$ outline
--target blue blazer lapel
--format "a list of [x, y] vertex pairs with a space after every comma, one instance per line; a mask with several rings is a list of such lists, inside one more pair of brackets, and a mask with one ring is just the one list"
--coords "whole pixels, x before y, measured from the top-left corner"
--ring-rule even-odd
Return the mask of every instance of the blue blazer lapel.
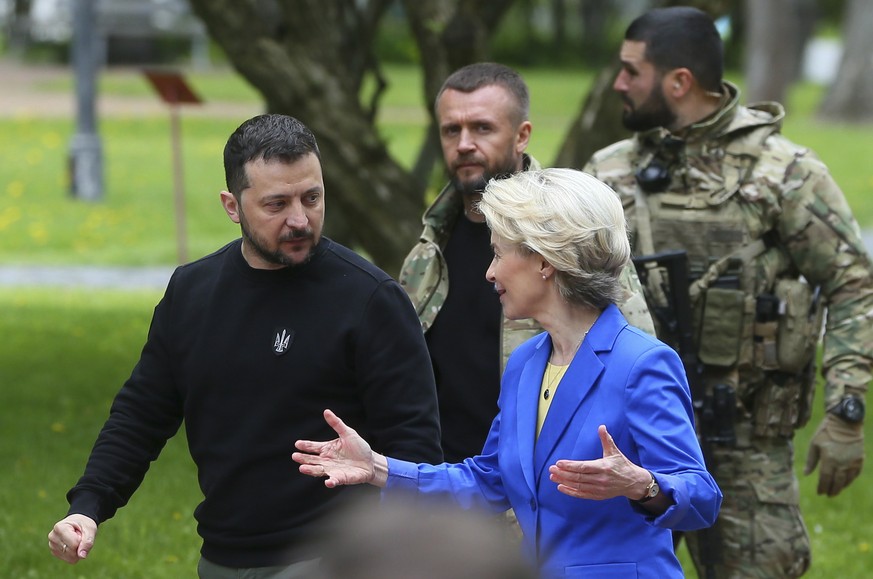
[[536, 489], [534, 473], [534, 448], [538, 410], [538, 402], [542, 378], [551, 349], [551, 342], [548, 334], [543, 334], [533, 354], [525, 364], [520, 376], [517, 394], [517, 434], [518, 454], [527, 484], [532, 490]]
[[[580, 346], [560, 384], [550, 407], [535, 447], [534, 464], [536, 478], [540, 477], [550, 458], [554, 453], [560, 442], [567, 438], [576, 441], [575, 432], [583, 425], [592, 408], [591, 404], [583, 405], [604, 370], [603, 358], [611, 351], [619, 332], [628, 324], [615, 305], [610, 305], [602, 313]], [[567, 432], [572, 428], [574, 432]]]
[[591, 391], [603, 370], [603, 364], [586, 340], [580, 347], [558, 387], [536, 444], [534, 459], [535, 474], [538, 479], [547, 461], [561, 441], [566, 437], [576, 440], [575, 434], [566, 432], [570, 427], [578, 428], [587, 418], [591, 405], [583, 406], [582, 403]]

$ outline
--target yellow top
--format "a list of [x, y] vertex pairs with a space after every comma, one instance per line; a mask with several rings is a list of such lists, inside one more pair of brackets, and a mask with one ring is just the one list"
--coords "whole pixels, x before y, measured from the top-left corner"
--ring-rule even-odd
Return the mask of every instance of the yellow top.
[[538, 415], [536, 435], [538, 437], [554, 396], [559, 385], [569, 366], [569, 365], [558, 366], [548, 363], [543, 375], [538, 403]]

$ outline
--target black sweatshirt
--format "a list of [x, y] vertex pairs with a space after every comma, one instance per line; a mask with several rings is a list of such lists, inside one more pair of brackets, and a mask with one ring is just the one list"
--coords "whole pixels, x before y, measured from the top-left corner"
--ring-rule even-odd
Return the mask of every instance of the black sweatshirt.
[[113, 402], [108, 419], [96, 441], [82, 478], [69, 493], [70, 513], [85, 514], [100, 523], [112, 517], [139, 486], [149, 466], [184, 419], [190, 452], [197, 466], [204, 499], [195, 511], [204, 557], [217, 564], [233, 567], [271, 566], [316, 556], [306, 543], [318, 537], [318, 522], [347, 497], [373, 491], [362, 486], [328, 490], [321, 480], [301, 475], [290, 457], [296, 439], [326, 440], [336, 437], [321, 415], [329, 407], [369, 442], [375, 451], [406, 460], [437, 463], [442, 459], [434, 381], [425, 342], [414, 310], [404, 291], [387, 274], [343, 246], [323, 237], [311, 262], [301, 267], [259, 271], [247, 266], [238, 239], [213, 254], [177, 269], [155, 311], [142, 356]]

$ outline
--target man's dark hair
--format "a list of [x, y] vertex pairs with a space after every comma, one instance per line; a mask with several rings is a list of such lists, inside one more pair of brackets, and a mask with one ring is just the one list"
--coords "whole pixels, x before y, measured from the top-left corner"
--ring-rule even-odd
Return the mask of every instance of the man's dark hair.
[[452, 73], [444, 82], [436, 97], [436, 104], [445, 90], [450, 89], [465, 93], [470, 93], [483, 87], [497, 85], [505, 89], [512, 95], [518, 106], [517, 115], [519, 123], [529, 119], [530, 98], [528, 87], [518, 72], [504, 65], [490, 62], [482, 62], [465, 66]]
[[245, 169], [247, 163], [260, 159], [267, 161], [276, 159], [291, 164], [307, 154], [314, 154], [320, 160], [320, 154], [316, 140], [311, 130], [298, 120], [290, 116], [278, 114], [265, 114], [251, 118], [240, 125], [229, 138], [224, 149], [224, 164], [227, 189], [239, 200], [241, 192], [249, 186], [248, 178]]
[[635, 19], [626, 30], [625, 40], [645, 42], [646, 48], [645, 57], [662, 73], [678, 68], [688, 68], [703, 89], [720, 93], [723, 70], [723, 44], [712, 19], [701, 10], [690, 7], [669, 7], [652, 10]]

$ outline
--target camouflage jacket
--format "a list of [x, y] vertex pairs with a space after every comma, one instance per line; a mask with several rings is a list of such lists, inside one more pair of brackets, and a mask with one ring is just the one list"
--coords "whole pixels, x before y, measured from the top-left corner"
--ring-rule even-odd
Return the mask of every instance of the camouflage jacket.
[[[419, 241], [405, 258], [398, 280], [409, 295], [414, 305], [424, 332], [428, 331], [441, 309], [449, 290], [448, 268], [442, 252], [458, 218], [463, 214], [463, 196], [449, 182], [423, 215], [423, 229]], [[633, 266], [629, 265], [625, 270], [621, 280], [625, 295], [623, 303], [618, 305], [628, 322], [654, 335], [654, 327], [645, 300], [640, 283]], [[501, 329], [501, 371], [513, 350], [526, 340], [543, 331], [534, 319], [512, 320], [504, 317]], [[524, 154], [524, 170], [538, 170], [542, 167], [533, 157]]]
[[[862, 241], [859, 229], [843, 194], [824, 165], [811, 150], [796, 145], [779, 133], [785, 110], [777, 102], [740, 107], [738, 88], [725, 82], [726, 100], [717, 113], [674, 136], [664, 129], [650, 130], [596, 152], [584, 169], [616, 189], [624, 204], [636, 252], [640, 243], [635, 199], [645, 200], [655, 251], [687, 249], [692, 272], [705, 270], [708, 265], [752, 241], [766, 238], [770, 249], [754, 263], [758, 281], [752, 292], [770, 292], [779, 279], [800, 279], [819, 287], [827, 310], [822, 371], [826, 381], [826, 408], [833, 407], [846, 392], [864, 395], [870, 381], [873, 346], [873, 267]], [[634, 174], [659, 156], [665, 156], [665, 148], [674, 150], [667, 155], [671, 182], [662, 193], [642, 193]], [[664, 147], [667, 136], [681, 138], [681, 147]], [[700, 336], [700, 343], [716, 339], [712, 332]], [[740, 350], [752, 350], [751, 344], [741, 344]], [[751, 334], [742, 337], [751, 343]]]

